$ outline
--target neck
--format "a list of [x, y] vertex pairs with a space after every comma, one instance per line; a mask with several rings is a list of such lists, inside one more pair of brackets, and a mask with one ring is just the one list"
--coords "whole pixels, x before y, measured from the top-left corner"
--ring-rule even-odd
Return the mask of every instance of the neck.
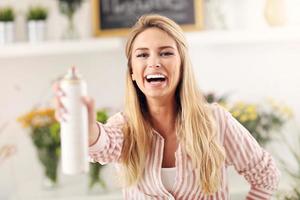
[[164, 138], [167, 138], [175, 135], [175, 130], [177, 111], [175, 98], [171, 98], [169, 99], [159, 100], [151, 99], [147, 99], [148, 108], [150, 119], [150, 120], [154, 129], [160, 133]]

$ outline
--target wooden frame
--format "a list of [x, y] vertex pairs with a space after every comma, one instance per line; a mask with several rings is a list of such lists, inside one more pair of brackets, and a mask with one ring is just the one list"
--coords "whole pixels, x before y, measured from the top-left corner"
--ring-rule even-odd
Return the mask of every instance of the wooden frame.
[[[128, 34], [130, 27], [134, 24], [135, 20], [127, 20], [126, 16], [127, 17], [133, 18], [133, 15], [128, 14], [128, 12], [123, 13], [122, 19], [124, 15], [124, 23], [131, 23], [133, 24], [123, 27], [119, 27], [115, 24], [121, 22], [117, 22], [114, 24], [115, 28], [108, 28], [101, 25], [105, 23], [105, 19], [101, 19], [103, 18], [101, 11], [102, 10], [101, 6], [101, 2], [105, 1], [106, 3], [111, 4], [112, 0], [92, 0], [92, 4], [93, 14], [92, 18], [93, 24], [93, 31], [95, 36], [123, 36]], [[188, 16], [193, 18], [193, 23], [180, 23], [175, 20], [173, 20], [180, 24], [183, 29], [189, 31], [201, 30], [203, 27], [203, 23], [202, 0], [177, 0], [181, 2], [186, 2], [186, 7], [191, 7], [187, 10], [191, 12], [183, 12], [184, 10], [180, 13], [170, 10], [165, 11], [164, 9], [159, 12], [154, 10], [146, 13], [156, 13], [164, 15], [171, 18], [170, 15], [175, 15], [181, 14], [181, 16], [188, 15], [187, 13], [193, 12], [193, 16]], [[168, 0], [160, 0], [162, 3]], [[120, 2], [125, 1], [127, 0], [118, 0]], [[170, 14], [164, 14], [164, 12], [168, 12]], [[114, 17], [113, 14], [108, 17]], [[187, 2], [192, 3], [191, 5]], [[151, 1], [153, 0], [149, 0], [149, 2]], [[117, 2], [117, 0], [114, 1]], [[131, 2], [126, 2], [129, 3]]]

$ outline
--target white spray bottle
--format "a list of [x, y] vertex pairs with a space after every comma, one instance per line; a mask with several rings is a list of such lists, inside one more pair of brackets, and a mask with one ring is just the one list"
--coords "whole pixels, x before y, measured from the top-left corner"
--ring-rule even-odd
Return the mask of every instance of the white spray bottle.
[[81, 79], [75, 67], [71, 67], [63, 79], [60, 84], [61, 89], [64, 91], [65, 95], [60, 99], [67, 110], [66, 121], [62, 120], [61, 123], [61, 149], [62, 169], [62, 173], [71, 175], [84, 173], [88, 171], [89, 167], [88, 152], [88, 115], [86, 106], [82, 102], [81, 97], [87, 95], [87, 87], [85, 81]]

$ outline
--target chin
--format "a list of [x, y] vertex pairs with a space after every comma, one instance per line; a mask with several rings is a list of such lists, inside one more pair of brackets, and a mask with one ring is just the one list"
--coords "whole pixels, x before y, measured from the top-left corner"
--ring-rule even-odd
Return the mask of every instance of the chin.
[[163, 92], [159, 91], [154, 91], [152, 92], [148, 92], [145, 94], [146, 98], [150, 98], [159, 99], [166, 97], [167, 96], [169, 96]]

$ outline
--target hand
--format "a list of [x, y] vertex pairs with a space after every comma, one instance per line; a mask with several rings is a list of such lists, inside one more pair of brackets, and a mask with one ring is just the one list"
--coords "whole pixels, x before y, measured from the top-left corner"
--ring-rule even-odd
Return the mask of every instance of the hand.
[[61, 97], [66, 96], [66, 95], [63, 90], [62, 90], [60, 86], [60, 82], [58, 81], [57, 81], [53, 84], [52, 89], [55, 95], [54, 99], [55, 111], [55, 117], [57, 121], [62, 122], [62, 121], [66, 121], [65, 115], [67, 114], [67, 110], [64, 106], [61, 100]]
[[[89, 144], [90, 144], [94, 143], [97, 139], [99, 135], [100, 131], [98, 127], [96, 119], [95, 104], [94, 100], [91, 97], [85, 96], [83, 97], [82, 98], [82, 103], [86, 106], [88, 114], [88, 120], [89, 140]], [[66, 117], [65, 117], [68, 112], [61, 100], [61, 96], [62, 97], [66, 95], [65, 93], [60, 86], [60, 82], [56, 81], [53, 85], [53, 91], [55, 95], [54, 99], [55, 109], [55, 117], [59, 122], [66, 121]]]

